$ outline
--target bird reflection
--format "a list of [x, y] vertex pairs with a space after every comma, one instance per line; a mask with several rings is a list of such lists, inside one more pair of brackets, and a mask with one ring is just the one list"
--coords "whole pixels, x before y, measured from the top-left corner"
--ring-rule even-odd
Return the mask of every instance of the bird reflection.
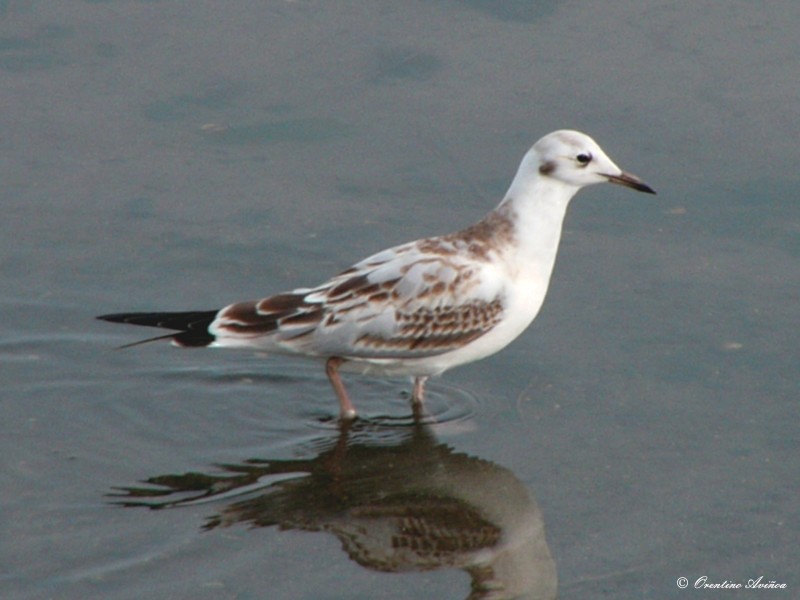
[[271, 527], [329, 533], [337, 537], [349, 558], [366, 568], [386, 572], [427, 571], [452, 567], [466, 571], [471, 579], [470, 599], [555, 598], [557, 583], [555, 566], [546, 542], [540, 510], [524, 486], [510, 471], [486, 460], [460, 453], [437, 441], [429, 427], [416, 418], [410, 426], [389, 425], [361, 420], [342, 424], [336, 434], [314, 442], [315, 457], [304, 459], [251, 459], [238, 464], [218, 465], [216, 474], [189, 473], [156, 476], [146, 480], [146, 486], [117, 488], [113, 494], [123, 506], [146, 506], [154, 509], [225, 500], [230, 502], [204, 524], [206, 530], [242, 523], [257, 527]]

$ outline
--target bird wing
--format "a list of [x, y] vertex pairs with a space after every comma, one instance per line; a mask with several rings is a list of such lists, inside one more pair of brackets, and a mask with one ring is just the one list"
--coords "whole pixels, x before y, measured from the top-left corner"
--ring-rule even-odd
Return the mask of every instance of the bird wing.
[[417, 358], [441, 354], [458, 348], [482, 336], [499, 322], [505, 309], [503, 280], [496, 265], [463, 252], [455, 244], [440, 238], [430, 238], [382, 251], [360, 262], [316, 288], [301, 288], [255, 301], [233, 304], [220, 311], [210, 328], [219, 345], [242, 345], [321, 356], [340, 356], [346, 358]]

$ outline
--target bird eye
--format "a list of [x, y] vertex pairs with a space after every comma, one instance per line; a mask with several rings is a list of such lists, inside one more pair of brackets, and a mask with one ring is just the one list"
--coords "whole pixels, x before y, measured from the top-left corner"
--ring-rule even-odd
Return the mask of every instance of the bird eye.
[[592, 160], [592, 155], [589, 153], [582, 153], [578, 155], [577, 155], [576, 159], [579, 164], [580, 162], [580, 165], [585, 166]]

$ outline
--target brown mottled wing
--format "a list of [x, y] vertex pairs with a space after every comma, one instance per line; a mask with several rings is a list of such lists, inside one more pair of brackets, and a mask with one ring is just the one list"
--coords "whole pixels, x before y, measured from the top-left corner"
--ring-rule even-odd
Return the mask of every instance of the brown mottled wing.
[[358, 358], [416, 358], [441, 354], [458, 348], [482, 336], [500, 321], [504, 312], [502, 278], [497, 276], [490, 263], [470, 259], [445, 247], [433, 248], [428, 240], [393, 248], [372, 256], [316, 288], [296, 290], [257, 301], [235, 304], [223, 309], [211, 329], [220, 345], [241, 345], [321, 356], [336, 356]]
[[310, 341], [330, 354], [337, 352], [356, 358], [416, 358], [441, 354], [458, 348], [481, 337], [501, 320], [504, 310], [504, 278], [500, 277], [490, 262], [471, 259], [443, 242], [436, 248], [430, 239], [385, 251], [360, 263], [334, 280], [330, 286], [306, 297], [306, 301], [321, 301], [326, 305], [325, 316]]

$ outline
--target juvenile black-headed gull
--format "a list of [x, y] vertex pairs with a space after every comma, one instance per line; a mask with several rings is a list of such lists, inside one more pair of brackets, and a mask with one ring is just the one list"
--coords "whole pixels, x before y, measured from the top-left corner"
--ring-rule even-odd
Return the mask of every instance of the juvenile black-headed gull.
[[655, 193], [652, 188], [636, 177], [619, 169], [591, 137], [577, 131], [561, 130], [545, 135], [526, 153], [503, 201], [479, 222], [455, 233], [418, 240], [378, 252], [314, 288], [300, 288], [255, 301], [237, 302], [220, 310], [110, 314], [97, 317], [102, 320], [166, 328], [177, 332], [153, 339], [170, 338], [176, 345], [243, 348], [315, 358], [325, 361], [327, 375], [339, 400], [342, 418], [351, 419], [357, 414], [340, 378], [339, 369], [380, 376], [414, 376], [412, 401], [421, 403], [427, 377], [496, 353], [521, 334], [534, 319], [544, 300], [555, 261], [567, 205], [580, 188], [607, 181], [647, 193]]

